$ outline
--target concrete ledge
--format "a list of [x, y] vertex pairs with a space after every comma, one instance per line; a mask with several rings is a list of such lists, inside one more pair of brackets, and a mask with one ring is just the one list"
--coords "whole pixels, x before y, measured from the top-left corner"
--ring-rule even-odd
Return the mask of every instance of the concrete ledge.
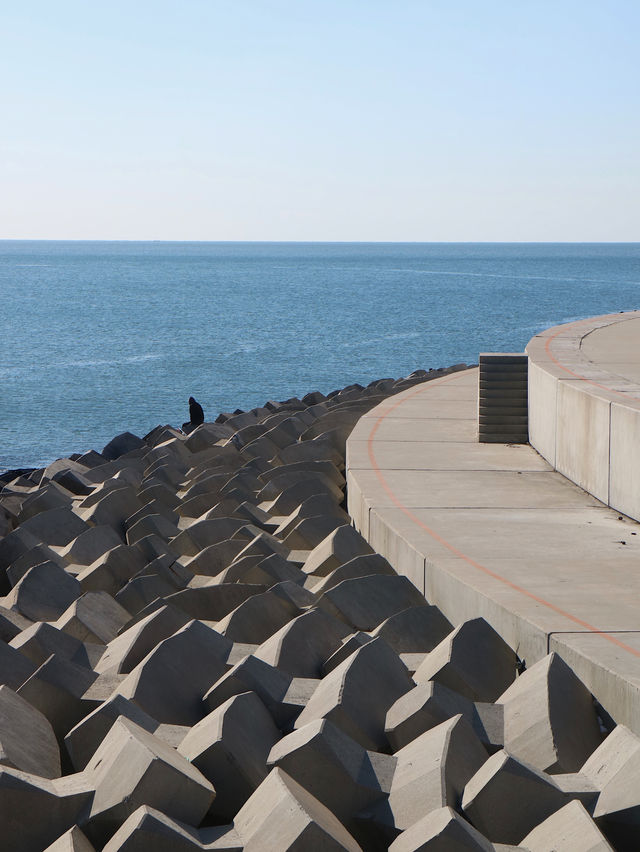
[[636, 520], [640, 520], [640, 493], [632, 474], [640, 462], [640, 311], [592, 318], [551, 328], [533, 338], [527, 346], [529, 361], [529, 436], [531, 445], [557, 470], [603, 502]]
[[[610, 422], [624, 422], [626, 443], [633, 443], [640, 403], [620, 401], [611, 391], [581, 396], [584, 380], [568, 376], [553, 362], [544, 368], [533, 358], [534, 394], [554, 402], [534, 405], [534, 428], [550, 460], [546, 461], [528, 445], [479, 444], [474, 416], [478, 395], [478, 370], [472, 369], [419, 385], [384, 401], [358, 421], [347, 442], [347, 490], [349, 514], [366, 540], [456, 625], [482, 615], [530, 667], [553, 649], [569, 664], [615, 720], [640, 733], [640, 595], [629, 592], [638, 589], [640, 530], [634, 521], [624, 517], [556, 471], [556, 454], [566, 470], [581, 465], [576, 446], [597, 455], [602, 445], [601, 430]], [[623, 457], [634, 460], [640, 452], [618, 440], [612, 444], [611, 464], [619, 470], [618, 488], [631, 480]], [[573, 412], [582, 412], [585, 419], [594, 418], [572, 445], [569, 430], [558, 429], [557, 422]], [[601, 493], [610, 487], [595, 475], [591, 490]], [[546, 339], [542, 335], [531, 343], [544, 349]]]

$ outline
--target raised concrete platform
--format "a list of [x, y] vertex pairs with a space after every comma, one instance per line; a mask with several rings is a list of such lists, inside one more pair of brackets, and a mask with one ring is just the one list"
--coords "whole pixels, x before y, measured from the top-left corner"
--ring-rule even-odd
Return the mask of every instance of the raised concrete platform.
[[527, 347], [529, 358], [529, 426], [530, 442], [553, 467], [604, 502], [640, 521], [640, 490], [637, 485], [640, 466], [640, 311], [592, 318], [551, 328], [532, 339]]
[[570, 482], [528, 445], [479, 444], [477, 437], [477, 369], [472, 369], [419, 385], [387, 400], [361, 418], [347, 442], [348, 508], [356, 526], [373, 547], [405, 575], [455, 624], [479, 616], [485, 617], [530, 666], [553, 650], [565, 659], [614, 719], [640, 734], [640, 527]]

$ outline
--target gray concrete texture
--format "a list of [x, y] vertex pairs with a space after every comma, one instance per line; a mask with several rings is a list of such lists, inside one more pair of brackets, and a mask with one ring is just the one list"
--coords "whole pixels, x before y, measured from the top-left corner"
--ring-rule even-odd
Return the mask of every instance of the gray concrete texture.
[[[123, 434], [104, 449], [0, 481], [0, 506], [5, 525], [0, 533], [0, 809], [4, 845], [13, 850], [211, 850], [414, 849], [493, 848], [499, 839], [539, 831], [539, 847], [553, 829], [572, 837], [581, 825], [591, 838], [634, 835], [637, 803], [627, 789], [635, 771], [637, 737], [621, 725], [603, 742], [588, 692], [575, 674], [566, 674], [558, 655], [515, 680], [517, 655], [476, 612], [461, 620], [442, 611], [366, 541], [344, 510], [345, 438], [366, 412], [398, 392], [409, 393], [457, 374], [452, 370], [426, 373], [294, 399], [219, 418], [185, 434], [171, 427], [157, 427], [144, 438]], [[535, 819], [486, 816], [486, 796], [533, 752], [528, 791], [536, 794]], [[510, 742], [517, 753], [496, 771], [490, 763]], [[467, 406], [442, 397], [450, 415]], [[572, 502], [557, 484], [558, 505]], [[562, 808], [578, 801], [584, 812]], [[429, 485], [443, 489], [446, 477]]]

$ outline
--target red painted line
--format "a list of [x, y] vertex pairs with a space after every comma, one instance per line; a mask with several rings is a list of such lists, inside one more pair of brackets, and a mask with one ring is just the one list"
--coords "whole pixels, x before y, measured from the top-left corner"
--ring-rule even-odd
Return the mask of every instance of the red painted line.
[[573, 623], [592, 633], [603, 636], [606, 640], [635, 656], [640, 658], [640, 652], [620, 641], [610, 634], [571, 614], [550, 602], [482, 565], [460, 550], [424, 523], [405, 506], [397, 496], [385, 478], [378, 465], [374, 450], [374, 440], [377, 432], [386, 418], [408, 400], [417, 396], [436, 384], [440, 385], [454, 380], [460, 377], [461, 373], [456, 373], [439, 380], [433, 380], [423, 385], [394, 404], [377, 418], [370, 432], [367, 443], [369, 458], [373, 469], [382, 487], [393, 503], [399, 509], [417, 526], [426, 532], [437, 542], [443, 546], [455, 556], [469, 565], [541, 605], [564, 617]]

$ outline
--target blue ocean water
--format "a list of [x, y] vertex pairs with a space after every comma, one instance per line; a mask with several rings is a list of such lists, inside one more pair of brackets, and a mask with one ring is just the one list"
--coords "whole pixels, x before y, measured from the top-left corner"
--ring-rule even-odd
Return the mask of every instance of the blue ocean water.
[[459, 244], [65, 242], [2, 241], [0, 249], [0, 469], [41, 465], [69, 453], [101, 448], [113, 435], [126, 430], [142, 435], [159, 423], [179, 424], [188, 419], [187, 397], [194, 395], [212, 420], [219, 411], [247, 408], [317, 389], [322, 391], [463, 361], [474, 364], [480, 351], [520, 351], [538, 330], [580, 317], [640, 308], [640, 244]]

